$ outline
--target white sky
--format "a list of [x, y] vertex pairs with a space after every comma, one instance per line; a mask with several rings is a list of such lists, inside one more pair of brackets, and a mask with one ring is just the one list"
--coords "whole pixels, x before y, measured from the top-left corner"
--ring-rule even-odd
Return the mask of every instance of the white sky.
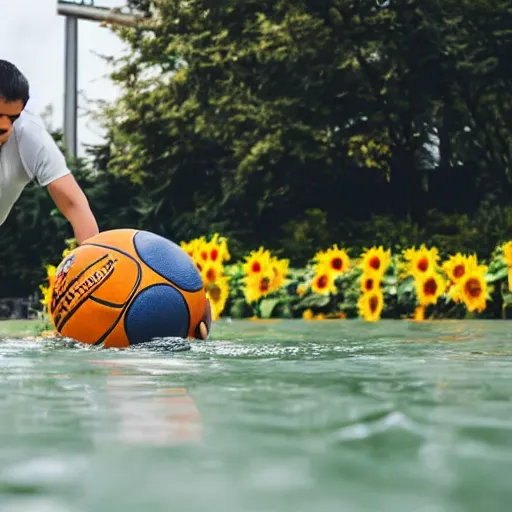
[[[31, 86], [31, 109], [40, 113], [49, 103], [54, 107], [53, 128], [61, 128], [63, 124], [64, 78], [64, 17], [57, 14], [56, 10], [57, 0], [0, 0], [0, 34], [2, 41], [0, 48], [0, 58], [14, 62], [27, 77]], [[79, 107], [84, 105], [83, 95], [87, 98], [113, 100], [116, 96], [117, 92], [114, 86], [105, 76], [109, 69], [95, 53], [117, 56], [122, 54], [125, 47], [118, 38], [107, 29], [94, 22], [80, 20], [78, 24], [79, 46], [79, 66], [78, 73]], [[78, 122], [78, 136], [79, 144], [100, 142], [102, 138], [101, 129], [91, 121], [80, 115]], [[125, 5], [123, 0], [95, 0], [97, 6], [115, 7]]]

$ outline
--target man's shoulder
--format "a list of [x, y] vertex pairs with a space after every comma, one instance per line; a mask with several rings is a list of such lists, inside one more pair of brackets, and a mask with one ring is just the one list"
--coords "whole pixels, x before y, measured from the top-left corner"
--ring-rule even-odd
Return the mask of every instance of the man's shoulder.
[[70, 173], [63, 155], [44, 123], [42, 118], [28, 108], [23, 111], [19, 118], [15, 121], [13, 134], [17, 144], [17, 150], [22, 163], [25, 170], [31, 179], [35, 178], [41, 186], [46, 186], [57, 178]]
[[25, 108], [20, 116], [14, 124], [13, 129], [14, 134], [18, 138], [28, 134], [36, 133], [37, 134], [46, 133], [47, 131], [43, 121], [41, 117], [29, 109]]

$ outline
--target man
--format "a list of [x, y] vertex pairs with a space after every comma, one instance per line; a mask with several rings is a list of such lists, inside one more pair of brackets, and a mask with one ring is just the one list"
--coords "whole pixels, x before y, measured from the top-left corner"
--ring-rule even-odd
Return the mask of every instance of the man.
[[46, 187], [57, 207], [71, 224], [76, 239], [79, 244], [98, 233], [98, 226], [85, 195], [67, 167], [64, 157], [53, 139], [44, 126], [42, 119], [25, 108], [29, 98], [29, 84], [24, 75], [12, 63], [0, 59], [0, 226], [2, 225], [27, 184], [34, 180], [40, 186]]

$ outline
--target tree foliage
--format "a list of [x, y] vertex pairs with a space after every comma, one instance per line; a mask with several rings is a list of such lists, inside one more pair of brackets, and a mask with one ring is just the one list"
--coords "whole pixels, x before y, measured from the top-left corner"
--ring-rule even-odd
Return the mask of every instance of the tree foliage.
[[[93, 165], [82, 163], [76, 170], [104, 229], [118, 226], [143, 227], [178, 241], [218, 231], [230, 238], [235, 257], [262, 243], [301, 264], [321, 245], [336, 242], [358, 249], [377, 242], [393, 247], [429, 241], [452, 251], [470, 249], [485, 257], [499, 240], [511, 236], [512, 78], [512, 8], [507, 0], [393, 0], [383, 9], [373, 0], [272, 0], [131, 0], [132, 6], [148, 15], [139, 27], [114, 29], [130, 48], [127, 56], [113, 61], [112, 78], [122, 91], [118, 101], [102, 107], [100, 114], [108, 134], [107, 144], [92, 151]], [[23, 256], [24, 272], [32, 272], [36, 259], [49, 255], [53, 233], [64, 234], [62, 219], [34, 212], [48, 212], [52, 207], [40, 191], [28, 190], [3, 232], [9, 248], [36, 245], [31, 256]], [[36, 226], [42, 240], [30, 242], [24, 226]], [[10, 263], [3, 254], [4, 272]]]
[[[364, 219], [375, 213], [410, 214], [420, 222], [429, 206], [470, 213], [490, 194], [505, 203], [510, 189], [511, 116], [511, 67], [507, 58], [512, 46], [512, 13], [508, 2], [495, 0], [393, 1], [388, 8], [380, 8], [371, 0], [348, 3], [340, 0], [260, 1], [157, 0], [142, 2], [132, 1], [134, 7], [148, 11], [148, 22], [137, 28], [117, 31], [131, 47], [130, 55], [119, 63], [112, 78], [123, 88], [122, 98], [104, 113], [112, 131], [112, 157], [108, 168], [147, 189], [145, 223], [174, 237], [204, 233], [212, 226], [227, 230], [244, 244], [265, 241], [277, 248], [289, 243], [290, 222], [307, 217], [310, 209], [325, 211], [334, 239], [350, 236], [343, 226], [345, 219]], [[436, 203], [443, 188], [454, 188], [465, 199]]]

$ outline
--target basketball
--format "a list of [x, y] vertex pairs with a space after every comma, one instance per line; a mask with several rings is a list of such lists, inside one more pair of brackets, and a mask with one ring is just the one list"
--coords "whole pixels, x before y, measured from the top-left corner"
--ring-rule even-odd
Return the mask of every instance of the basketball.
[[142, 343], [161, 337], [204, 338], [208, 335], [211, 323], [211, 312], [200, 274], [192, 260], [177, 244], [161, 236], [145, 231], [129, 229], [118, 229], [103, 232], [89, 239], [68, 254], [58, 266], [49, 304], [49, 312], [56, 331], [61, 335], [85, 343], [107, 347], [125, 347]]

